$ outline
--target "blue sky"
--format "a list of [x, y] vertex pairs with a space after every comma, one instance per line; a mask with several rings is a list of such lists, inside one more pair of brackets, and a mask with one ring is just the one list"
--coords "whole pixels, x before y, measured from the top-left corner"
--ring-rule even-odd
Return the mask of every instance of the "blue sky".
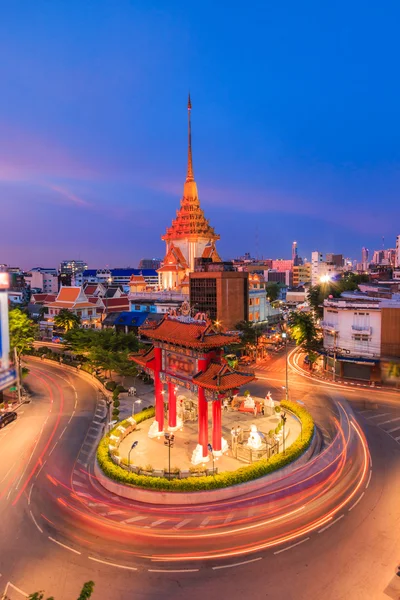
[[191, 91], [194, 169], [202, 207], [221, 238], [218, 249], [224, 258], [249, 252], [267, 257], [289, 257], [292, 239], [297, 239], [301, 256], [313, 251], [340, 252], [358, 259], [363, 245], [373, 248], [393, 246], [395, 236], [400, 233], [400, 128], [399, 35], [400, 6], [395, 2], [372, 3], [371, 7], [362, 2], [213, 2], [82, 0], [0, 2], [0, 82], [0, 190], [1, 214], [0, 261], [28, 267], [38, 264], [55, 264], [66, 258], [84, 258], [93, 266], [135, 266], [141, 257], [162, 256], [165, 248], [160, 238], [179, 205], [186, 170], [186, 92]]

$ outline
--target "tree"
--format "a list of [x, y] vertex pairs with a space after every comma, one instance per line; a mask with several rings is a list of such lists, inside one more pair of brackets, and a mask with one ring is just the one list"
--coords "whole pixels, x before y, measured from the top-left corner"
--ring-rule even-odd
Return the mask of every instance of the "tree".
[[18, 308], [9, 311], [9, 320], [10, 348], [13, 352], [15, 347], [19, 359], [21, 355], [31, 350], [35, 339], [35, 334], [37, 330], [37, 327], [31, 319], [23, 312]]
[[[89, 581], [84, 583], [79, 596], [77, 600], [89, 600], [92, 595], [94, 589], [94, 585], [95, 585], [93, 581]], [[40, 591], [31, 594], [28, 596], [28, 600], [44, 600], [44, 591]], [[54, 597], [49, 597], [45, 600], [54, 600]]]
[[266, 285], [266, 290], [267, 296], [270, 302], [273, 302], [277, 300], [279, 296], [280, 290], [280, 286], [275, 282], [268, 282]]
[[291, 328], [291, 334], [293, 339], [295, 339], [297, 345], [303, 347], [306, 351], [315, 350], [319, 345], [318, 337], [313, 315], [309, 313], [298, 311], [291, 312], [289, 319], [289, 324]]
[[58, 327], [62, 329], [66, 332], [72, 329], [80, 327], [81, 320], [79, 316], [71, 312], [69, 309], [63, 308], [59, 312], [54, 319], [54, 324]]
[[398, 386], [400, 377], [400, 364], [395, 362], [391, 362], [389, 365], [388, 373], [389, 377], [396, 379], [396, 387]]

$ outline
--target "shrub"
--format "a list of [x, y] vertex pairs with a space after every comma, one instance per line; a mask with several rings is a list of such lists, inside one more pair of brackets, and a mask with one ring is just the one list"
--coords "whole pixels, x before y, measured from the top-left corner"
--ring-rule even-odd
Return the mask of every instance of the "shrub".
[[118, 420], [120, 411], [119, 412], [118, 408], [114, 408], [112, 412], [113, 421], [114, 420]]
[[[302, 420], [302, 439], [299, 438], [288, 447], [285, 454], [281, 453], [275, 454], [267, 459], [262, 459], [250, 465], [241, 467], [235, 471], [218, 473], [213, 476], [206, 476], [203, 467], [190, 467], [191, 477], [182, 479], [169, 479], [138, 474], [126, 470], [119, 465], [115, 465], [110, 459], [108, 449], [109, 433], [102, 439], [97, 449], [97, 459], [100, 467], [105, 475], [111, 479], [129, 486], [163, 491], [192, 492], [224, 488], [243, 483], [262, 477], [287, 465], [301, 456], [310, 445], [314, 431], [314, 424], [311, 416], [308, 411], [293, 402], [283, 401], [281, 407], [291, 412]], [[135, 422], [139, 423], [154, 416], [155, 412], [153, 408], [143, 410], [135, 416]], [[122, 421], [121, 426], [127, 426], [130, 422]]]
[[244, 395], [243, 393], [244, 397], [246, 397], [250, 396], [250, 392], [249, 390], [245, 390]]
[[113, 404], [114, 408], [119, 408], [120, 404], [120, 402], [117, 398], [116, 400], [114, 400]]
[[111, 380], [106, 382], [105, 387], [107, 390], [112, 392], [116, 389], [117, 385], [115, 381]]
[[122, 385], [120, 384], [116, 386], [115, 390], [119, 391], [118, 392], [118, 393], [122, 393], [127, 392], [126, 388]]
[[112, 397], [114, 401], [118, 400], [119, 394], [120, 393], [117, 388], [115, 388], [112, 394]]

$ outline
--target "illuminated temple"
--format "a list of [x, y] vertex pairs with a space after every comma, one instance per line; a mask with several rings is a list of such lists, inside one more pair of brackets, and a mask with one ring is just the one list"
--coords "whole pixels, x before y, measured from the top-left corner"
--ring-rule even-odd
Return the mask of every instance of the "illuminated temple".
[[183, 290], [188, 284], [189, 273], [195, 271], [195, 258], [207, 258], [215, 262], [221, 261], [216, 249], [215, 242], [221, 238], [209, 224], [200, 205], [196, 183], [194, 179], [191, 138], [191, 100], [189, 95], [188, 104], [188, 154], [187, 173], [182, 198], [174, 220], [162, 238], [166, 243], [166, 254], [162, 266], [158, 271], [160, 288], [166, 290]]

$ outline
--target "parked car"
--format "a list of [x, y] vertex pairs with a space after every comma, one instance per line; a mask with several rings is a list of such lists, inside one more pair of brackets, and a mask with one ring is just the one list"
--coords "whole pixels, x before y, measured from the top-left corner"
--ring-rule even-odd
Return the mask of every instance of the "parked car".
[[7, 412], [0, 415], [0, 429], [2, 428], [13, 421], [17, 418], [17, 413], [15, 412]]

